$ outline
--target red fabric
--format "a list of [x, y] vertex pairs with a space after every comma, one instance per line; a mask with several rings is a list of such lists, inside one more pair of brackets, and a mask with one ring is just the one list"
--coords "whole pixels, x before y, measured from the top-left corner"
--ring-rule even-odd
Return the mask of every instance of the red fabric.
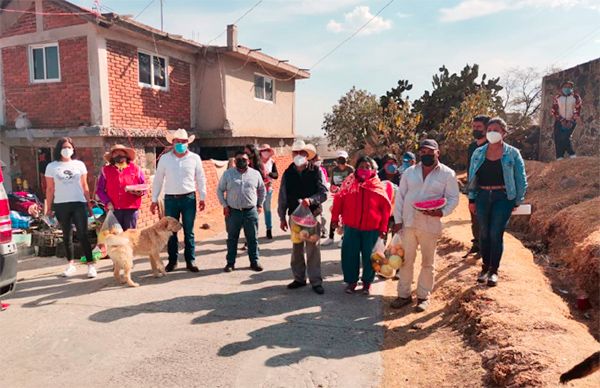
[[387, 232], [389, 220], [391, 215], [393, 191], [391, 186], [382, 181], [376, 176], [364, 182], [359, 182], [353, 173], [344, 182], [340, 191], [334, 196], [334, 200], [332, 212], [332, 219], [335, 223], [341, 218], [343, 224], [350, 227], [363, 231], [368, 231], [377, 230], [381, 232]]
[[106, 192], [115, 209], [139, 209], [143, 198], [125, 191], [125, 186], [140, 184], [140, 170], [138, 166], [131, 162], [128, 166], [121, 171], [114, 165], [108, 165], [102, 168], [102, 173], [106, 179]]

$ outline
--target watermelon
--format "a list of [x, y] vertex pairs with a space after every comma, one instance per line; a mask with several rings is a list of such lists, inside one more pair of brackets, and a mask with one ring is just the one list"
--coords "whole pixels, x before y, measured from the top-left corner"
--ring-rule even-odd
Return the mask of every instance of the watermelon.
[[147, 184], [139, 184], [135, 185], [127, 185], [125, 188], [126, 191], [136, 191], [141, 192], [150, 190], [149, 189], [149, 185]]
[[413, 203], [413, 207], [418, 210], [426, 211], [431, 210], [437, 210], [442, 208], [446, 205], [447, 201], [444, 197], [439, 199], [424, 201], [422, 201]]
[[308, 228], [315, 227], [317, 224], [317, 220], [312, 215], [307, 217], [301, 217], [293, 215], [292, 214], [291, 218], [293, 222], [294, 223], [301, 226], [306, 227], [310, 227]]

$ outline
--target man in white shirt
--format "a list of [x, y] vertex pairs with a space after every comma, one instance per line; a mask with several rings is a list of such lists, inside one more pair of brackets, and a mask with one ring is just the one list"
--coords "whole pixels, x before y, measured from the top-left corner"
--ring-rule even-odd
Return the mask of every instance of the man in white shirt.
[[[459, 197], [459, 189], [454, 170], [439, 162], [439, 148], [437, 142], [431, 139], [425, 139], [420, 144], [419, 153], [421, 162], [409, 168], [403, 172], [397, 193], [393, 213], [396, 224], [394, 228], [395, 233], [403, 229], [402, 241], [405, 252], [404, 263], [399, 269], [398, 298], [392, 302], [392, 308], [401, 308], [412, 303], [411, 289], [417, 246], [421, 247], [422, 262], [416, 294], [418, 311], [425, 311], [429, 304], [429, 297], [434, 285], [434, 261], [436, 245], [442, 230], [441, 217], [449, 215], [458, 205]], [[439, 199], [446, 198], [446, 205], [440, 209], [424, 211], [415, 210], [413, 204], [417, 202]]]
[[[188, 136], [187, 131], [183, 129], [179, 129], [173, 133], [167, 136], [167, 141], [174, 145], [172, 150], [162, 155], [159, 161], [153, 183], [151, 211], [154, 215], [158, 208], [158, 198], [164, 187], [165, 216], [170, 216], [178, 220], [181, 219], [183, 225], [185, 248], [184, 253], [187, 269], [192, 272], [200, 272], [195, 263], [195, 250], [194, 223], [196, 215], [196, 190], [199, 195], [199, 210], [203, 211], [205, 207], [206, 187], [206, 181], [201, 159], [199, 155], [188, 150], [188, 145], [194, 141], [195, 135]], [[178, 241], [177, 236], [175, 232], [168, 242], [169, 263], [165, 268], [167, 272], [173, 271], [177, 266], [178, 252]]]

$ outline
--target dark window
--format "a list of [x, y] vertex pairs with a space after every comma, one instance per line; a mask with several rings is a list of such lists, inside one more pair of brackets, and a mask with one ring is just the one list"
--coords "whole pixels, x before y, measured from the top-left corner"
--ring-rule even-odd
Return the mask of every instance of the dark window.
[[47, 45], [40, 47], [33, 47], [31, 50], [31, 65], [32, 81], [56, 81], [60, 80], [60, 75], [59, 56], [58, 45]]
[[45, 52], [46, 74], [46, 79], [59, 79], [58, 46], [52, 46], [50, 47], [45, 47]]
[[138, 53], [139, 63], [139, 82], [146, 84], [151, 85], [151, 68], [150, 55], [145, 54], [141, 53]]
[[33, 49], [33, 65], [34, 79], [37, 80], [43, 80], [45, 79], [44, 72], [44, 60], [43, 55], [44, 57], [43, 49], [41, 48], [39, 49]]
[[258, 75], [254, 75], [254, 80], [255, 98], [270, 101], [274, 101], [274, 83], [273, 79]]

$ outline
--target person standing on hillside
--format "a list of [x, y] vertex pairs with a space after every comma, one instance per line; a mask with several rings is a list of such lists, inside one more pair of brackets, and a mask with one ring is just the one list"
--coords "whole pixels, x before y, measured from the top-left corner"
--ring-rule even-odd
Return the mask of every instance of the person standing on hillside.
[[[200, 272], [195, 263], [195, 247], [194, 224], [196, 216], [196, 189], [199, 194], [198, 209], [202, 212], [205, 208], [206, 186], [206, 180], [201, 158], [198, 154], [189, 151], [188, 147], [195, 139], [195, 135], [189, 136], [185, 129], [179, 129], [167, 135], [167, 141], [173, 145], [173, 149], [160, 157], [153, 182], [151, 212], [155, 215], [158, 208], [158, 200], [160, 193], [164, 190], [165, 216], [169, 216], [182, 221], [183, 226], [185, 247], [184, 252], [187, 269], [192, 272]], [[168, 250], [169, 262], [165, 268], [167, 272], [171, 272], [177, 267], [178, 253], [178, 242], [177, 233], [173, 233], [168, 242]]]
[[[486, 126], [490, 118], [489, 116], [483, 115], [478, 115], [473, 118], [472, 125], [472, 133], [474, 140], [468, 145], [467, 170], [467, 182], [468, 180], [468, 173], [471, 161], [471, 158], [475, 150], [479, 147], [487, 143], [486, 136]], [[471, 248], [464, 257], [466, 257], [472, 254], [477, 254], [480, 252], [479, 243], [479, 227], [476, 216], [472, 213], [470, 213], [471, 217], [471, 228], [473, 236]]]
[[[288, 218], [298, 206], [309, 208], [316, 219], [322, 211], [322, 204], [327, 198], [327, 189], [323, 183], [320, 170], [308, 162], [315, 156], [313, 150], [301, 140], [296, 140], [292, 147], [293, 162], [283, 174], [278, 198], [278, 214], [280, 218], [280, 226], [283, 231], [288, 231]], [[322, 285], [320, 241], [313, 242], [303, 241], [297, 244], [293, 244], [291, 263], [294, 281], [287, 285], [288, 289], [297, 289], [306, 285], [306, 277], [308, 276], [314, 292], [320, 295], [324, 293], [324, 289]], [[317, 234], [321, 225], [317, 223]]]
[[555, 119], [554, 126], [554, 137], [556, 152], [556, 156], [557, 160], [562, 160], [565, 152], [572, 158], [577, 157], [572, 145], [571, 138], [580, 115], [582, 102], [581, 98], [578, 94], [574, 92], [574, 83], [571, 81], [565, 81], [561, 86], [560, 93], [554, 97], [552, 109], [552, 114]]
[[[347, 163], [349, 157], [348, 153], [344, 150], [339, 150], [337, 153], [336, 166], [332, 169], [330, 187], [330, 192], [335, 195], [344, 181], [347, 177], [354, 173], [354, 168]], [[332, 219], [330, 223], [330, 228], [328, 238], [322, 242], [322, 246], [327, 246], [333, 244], [335, 241], [335, 228], [331, 227], [334, 221], [340, 221]], [[341, 247], [341, 241], [340, 244]]]
[[275, 161], [273, 159], [275, 152], [267, 143], [260, 146], [259, 151], [260, 158], [266, 175], [264, 181], [266, 189], [266, 194], [263, 207], [264, 207], [264, 214], [266, 229], [266, 236], [269, 240], [273, 239], [272, 230], [272, 215], [271, 206], [273, 190], [273, 181], [278, 179], [279, 175]]
[[469, 172], [469, 210], [477, 216], [480, 229], [480, 248], [483, 261], [482, 270], [477, 279], [478, 283], [485, 283], [489, 286], [496, 286], [498, 281], [498, 270], [503, 252], [503, 236], [512, 212], [517, 207], [523, 202], [527, 187], [527, 180], [524, 161], [518, 149], [507, 144], [503, 140], [507, 134], [507, 124], [499, 117], [488, 120], [486, 136], [488, 143], [476, 149], [472, 157]]
[[[412, 303], [411, 288], [413, 280], [414, 263], [418, 246], [420, 246], [422, 259], [421, 270], [416, 291], [417, 297], [417, 311], [424, 311], [428, 308], [430, 295], [434, 285], [434, 261], [436, 245], [442, 231], [441, 217], [450, 215], [459, 203], [459, 190], [455, 172], [443, 164], [439, 160], [440, 153], [438, 143], [432, 139], [425, 139], [420, 143], [419, 152], [421, 162], [405, 171], [402, 175], [399, 188], [396, 194], [394, 209], [394, 217], [395, 221], [394, 232], [403, 230], [402, 243], [405, 251], [404, 262], [399, 271], [398, 298], [392, 302], [391, 307], [398, 309]], [[446, 203], [443, 208], [435, 210], [419, 211], [414, 208], [414, 203], [422, 201], [441, 199], [445, 197]]]
[[232, 272], [235, 268], [237, 253], [237, 244], [242, 227], [248, 243], [248, 253], [252, 270], [259, 272], [263, 270], [259, 262], [259, 254], [257, 234], [259, 215], [262, 210], [262, 206], [265, 199], [265, 187], [262, 175], [257, 171], [249, 167], [249, 158], [243, 150], [238, 150], [235, 155], [235, 167], [225, 171], [218, 184], [217, 193], [218, 198], [223, 208], [227, 232], [227, 263], [224, 269], [225, 272]]

